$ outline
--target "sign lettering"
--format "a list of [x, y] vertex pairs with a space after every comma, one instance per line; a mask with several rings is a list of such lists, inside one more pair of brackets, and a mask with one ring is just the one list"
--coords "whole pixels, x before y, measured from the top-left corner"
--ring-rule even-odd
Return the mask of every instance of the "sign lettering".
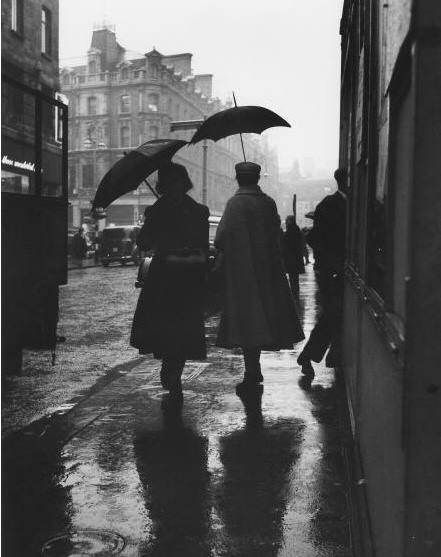
[[12, 159], [7, 155], [3, 155], [2, 158], [2, 164], [14, 167], [19, 169], [26, 170], [31, 172], [35, 172], [35, 163], [33, 163], [26, 161], [19, 161]]

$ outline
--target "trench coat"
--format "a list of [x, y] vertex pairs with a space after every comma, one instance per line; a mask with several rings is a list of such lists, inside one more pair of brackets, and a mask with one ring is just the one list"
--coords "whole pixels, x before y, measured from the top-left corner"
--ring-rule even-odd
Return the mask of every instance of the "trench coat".
[[207, 207], [196, 202], [186, 194], [179, 203], [167, 196], [162, 197], [146, 210], [146, 219], [137, 239], [138, 246], [144, 250], [151, 249], [155, 251], [148, 273], [139, 297], [133, 321], [130, 341], [142, 354], [152, 353], [157, 359], [168, 358], [201, 360], [206, 358], [206, 346], [204, 326], [204, 310], [206, 279], [206, 268], [202, 266], [187, 268], [173, 268], [165, 262], [164, 257], [170, 251], [185, 248], [201, 248], [208, 251], [208, 223], [209, 211]]
[[217, 341], [218, 346], [229, 348], [237, 347], [270, 350], [289, 349], [304, 336], [283, 266], [280, 243], [280, 220], [274, 200], [262, 192], [259, 187], [240, 187], [236, 193], [228, 202], [216, 234], [215, 245], [221, 252], [224, 283], [224, 295], [223, 308]]

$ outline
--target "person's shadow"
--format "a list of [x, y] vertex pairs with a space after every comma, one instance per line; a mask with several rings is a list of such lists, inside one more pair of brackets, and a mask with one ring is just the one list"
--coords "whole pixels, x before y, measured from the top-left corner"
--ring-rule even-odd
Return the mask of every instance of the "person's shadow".
[[204, 557], [210, 554], [208, 546], [209, 520], [209, 503], [207, 495], [208, 474], [207, 469], [207, 456], [208, 440], [189, 427], [184, 425], [181, 414], [182, 404], [172, 401], [166, 395], [162, 402], [163, 428], [156, 431], [139, 431], [134, 440], [134, 449], [138, 474], [144, 490], [146, 508], [153, 523], [151, 534], [142, 549], [141, 555], [169, 557], [181, 556]]
[[217, 505], [225, 527], [223, 554], [237, 557], [254, 556], [270, 557], [277, 554], [282, 543], [283, 519], [290, 492], [289, 487], [290, 472], [300, 453], [302, 443], [304, 424], [302, 420], [291, 418], [280, 418], [267, 422], [262, 414], [261, 400], [263, 388], [259, 387], [240, 396], [246, 413], [246, 425], [242, 430], [236, 431], [220, 439], [220, 457], [224, 467], [224, 473], [217, 495]]

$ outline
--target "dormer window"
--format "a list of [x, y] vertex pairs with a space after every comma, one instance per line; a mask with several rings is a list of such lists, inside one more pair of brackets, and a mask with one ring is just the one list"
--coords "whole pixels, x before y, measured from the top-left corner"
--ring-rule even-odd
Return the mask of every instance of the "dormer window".
[[90, 62], [89, 60], [88, 68], [89, 74], [96, 74], [97, 72], [97, 65], [95, 60], [91, 60]]
[[127, 80], [128, 78], [128, 68], [124, 67], [121, 71], [121, 79], [123, 80]]

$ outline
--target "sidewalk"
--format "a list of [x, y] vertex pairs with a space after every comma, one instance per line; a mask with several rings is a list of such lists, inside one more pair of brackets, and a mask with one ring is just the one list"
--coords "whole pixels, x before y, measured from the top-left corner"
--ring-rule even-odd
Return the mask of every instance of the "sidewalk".
[[[170, 403], [160, 386], [157, 361], [147, 358], [73, 407], [67, 407], [33, 424], [7, 440], [5, 504], [8, 510], [4, 526], [7, 556], [35, 555], [49, 539], [70, 532], [70, 543], [57, 538], [46, 545], [46, 555], [72, 555], [87, 554], [136, 556], [243, 557], [294, 556], [317, 557], [349, 555], [349, 517], [343, 453], [348, 436], [341, 412], [343, 394], [334, 382], [334, 372], [318, 365], [313, 387], [302, 387], [295, 359], [299, 350], [263, 354], [262, 365], [265, 378], [264, 389], [243, 403], [233, 390], [243, 371], [241, 355], [211, 347], [208, 362], [187, 364], [184, 373], [184, 404], [182, 409]], [[312, 272], [303, 278], [305, 333], [314, 321], [315, 304]], [[208, 322], [209, 343], [213, 345], [217, 316]]]

